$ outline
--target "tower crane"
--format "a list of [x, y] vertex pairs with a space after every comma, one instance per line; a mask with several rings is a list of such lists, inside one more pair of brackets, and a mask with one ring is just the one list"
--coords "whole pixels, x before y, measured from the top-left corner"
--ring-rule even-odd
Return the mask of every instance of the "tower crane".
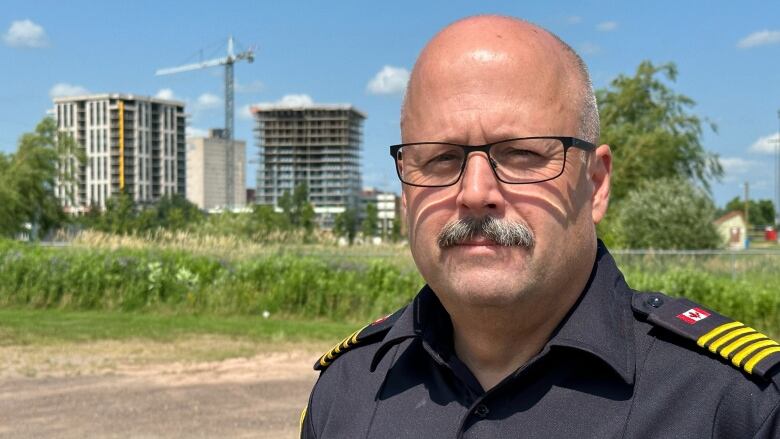
[[234, 53], [234, 44], [232, 36], [229, 36], [227, 46], [227, 56], [202, 62], [167, 68], [160, 69], [155, 72], [156, 76], [175, 74], [211, 67], [224, 65], [225, 69], [224, 79], [225, 97], [224, 101], [225, 121], [223, 136], [227, 143], [226, 177], [227, 181], [226, 189], [227, 195], [226, 202], [228, 206], [235, 206], [234, 181], [234, 153], [232, 140], [234, 135], [234, 63], [244, 60], [251, 64], [254, 60], [254, 47], [239, 53]]

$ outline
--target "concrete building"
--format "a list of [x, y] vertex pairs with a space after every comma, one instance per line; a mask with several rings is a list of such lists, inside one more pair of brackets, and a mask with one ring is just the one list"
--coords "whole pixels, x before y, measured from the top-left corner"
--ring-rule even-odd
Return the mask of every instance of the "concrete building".
[[[186, 176], [187, 174], [186, 191], [186, 198], [203, 209], [228, 208], [240, 208], [244, 206], [246, 198], [245, 171], [246, 166], [245, 153], [246, 142], [234, 140], [230, 142], [224, 138], [222, 129], [211, 129], [206, 137], [192, 137], [187, 139]], [[227, 184], [228, 174], [227, 170], [229, 157], [228, 148], [233, 148], [233, 161], [231, 165], [233, 169], [233, 196], [228, 201]]]
[[361, 206], [359, 218], [361, 223], [366, 216], [366, 206], [373, 203], [377, 208], [378, 225], [377, 232], [379, 237], [389, 238], [392, 234], [393, 222], [400, 221], [400, 229], [402, 237], [405, 229], [401, 212], [401, 203], [400, 196], [391, 192], [383, 192], [371, 187], [365, 187], [361, 193]]
[[72, 136], [77, 142], [84, 153], [85, 160], [79, 167], [72, 157], [63, 160], [62, 169], [75, 177], [73, 183], [57, 182], [56, 192], [67, 212], [80, 214], [94, 205], [104, 210], [107, 199], [123, 190], [131, 196], [136, 203], [148, 203], [156, 201], [162, 196], [185, 193], [185, 117], [183, 102], [126, 94], [97, 94], [81, 96], [55, 98], [53, 112], [59, 130]]
[[309, 189], [309, 200], [314, 206], [320, 227], [331, 228], [335, 216], [349, 207], [358, 208], [361, 187], [360, 163], [362, 136], [362, 123], [366, 116], [351, 105], [331, 105], [316, 104], [308, 106], [270, 105], [253, 106], [252, 110], [256, 121], [256, 132], [259, 155], [256, 183], [256, 203], [277, 206], [279, 198], [287, 191], [292, 192], [297, 185], [306, 182]]

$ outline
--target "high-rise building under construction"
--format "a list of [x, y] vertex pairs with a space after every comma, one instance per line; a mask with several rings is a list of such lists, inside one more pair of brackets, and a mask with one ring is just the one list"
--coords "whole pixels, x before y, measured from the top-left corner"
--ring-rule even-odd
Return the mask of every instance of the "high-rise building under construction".
[[61, 165], [73, 178], [69, 181], [57, 181], [56, 192], [67, 212], [74, 213], [84, 212], [92, 206], [104, 209], [109, 198], [124, 191], [137, 203], [151, 203], [166, 195], [185, 194], [185, 128], [186, 122], [183, 102], [126, 94], [98, 94], [94, 95], [54, 98], [54, 112], [59, 131], [71, 135], [83, 152], [83, 160], [80, 164], [73, 156], [62, 160]]
[[320, 104], [297, 106], [276, 104], [254, 106], [252, 110], [256, 121], [256, 134], [259, 156], [256, 180], [256, 203], [277, 206], [285, 192], [292, 192], [297, 185], [304, 183], [308, 185], [309, 200], [313, 205], [321, 226], [330, 227], [336, 215], [348, 208], [358, 208], [361, 186], [360, 162], [362, 138], [362, 124], [366, 115], [350, 105]]

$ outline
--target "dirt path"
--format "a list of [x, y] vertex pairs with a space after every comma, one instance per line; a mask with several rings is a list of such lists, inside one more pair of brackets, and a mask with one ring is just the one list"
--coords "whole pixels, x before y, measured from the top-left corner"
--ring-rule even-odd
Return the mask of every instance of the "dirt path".
[[[265, 346], [211, 339], [206, 341], [194, 340], [169, 344], [141, 342], [99, 343], [46, 347], [0, 347], [0, 438], [225, 438], [293, 438], [297, 435], [299, 415], [317, 375], [310, 368], [320, 349], [312, 346]], [[203, 355], [227, 356], [236, 351], [255, 351], [254, 355], [204, 362]]]

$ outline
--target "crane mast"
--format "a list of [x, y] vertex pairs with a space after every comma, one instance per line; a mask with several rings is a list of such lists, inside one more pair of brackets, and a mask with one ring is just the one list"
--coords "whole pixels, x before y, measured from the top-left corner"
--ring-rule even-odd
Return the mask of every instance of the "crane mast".
[[252, 47], [238, 54], [234, 53], [234, 44], [232, 36], [229, 36], [227, 46], [227, 56], [197, 63], [168, 68], [160, 69], [155, 72], [156, 76], [175, 74], [212, 67], [224, 65], [224, 105], [225, 125], [223, 131], [223, 138], [226, 143], [227, 152], [226, 163], [226, 203], [229, 208], [236, 205], [234, 185], [235, 174], [233, 141], [234, 137], [234, 63], [244, 60], [251, 64], [254, 60], [254, 51]]

